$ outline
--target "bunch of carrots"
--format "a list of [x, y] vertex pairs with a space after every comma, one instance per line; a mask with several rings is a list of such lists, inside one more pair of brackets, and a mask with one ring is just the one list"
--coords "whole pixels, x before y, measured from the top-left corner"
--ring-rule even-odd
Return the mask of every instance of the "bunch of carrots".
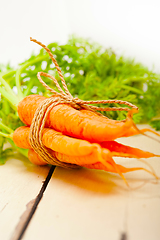
[[[152, 174], [157, 178], [156, 174], [151, 171], [140, 167], [128, 168], [115, 163], [113, 157], [146, 158], [157, 156], [159, 156], [152, 153], [135, 148], [123, 145], [114, 140], [121, 137], [127, 137], [148, 131], [155, 133], [160, 136], [159, 134], [149, 129], [138, 130], [134, 123], [133, 123], [131, 111], [129, 111], [126, 119], [122, 121], [113, 120], [98, 114], [95, 112], [82, 108], [78, 110], [67, 103], [61, 103], [51, 108], [48, 114], [42, 134], [42, 144], [48, 149], [52, 156], [61, 162], [74, 164], [85, 168], [96, 169], [117, 173], [127, 182], [123, 174], [131, 171], [140, 170], [144, 170]], [[21, 100], [18, 105], [18, 114], [20, 119], [25, 125], [18, 128], [9, 136], [13, 141], [15, 145], [21, 149], [28, 149], [28, 157], [31, 162], [37, 165], [44, 165], [48, 164], [31, 146], [29, 138], [31, 124], [35, 113], [40, 104], [47, 98], [40, 95], [29, 95]], [[52, 98], [54, 98], [53, 94]]]
[[[143, 168], [127, 168], [117, 164], [113, 159], [114, 156], [119, 157], [142, 158], [147, 158], [157, 156], [155, 154], [121, 144], [115, 141], [116, 138], [132, 136], [139, 133], [133, 124], [132, 119], [129, 114], [125, 121], [119, 121], [106, 118], [107, 117], [100, 116], [93, 112], [85, 109], [77, 110], [67, 104], [59, 104], [51, 109], [48, 115], [42, 135], [42, 142], [59, 161], [75, 164], [80, 166], [92, 169], [98, 169], [107, 171], [117, 173], [125, 180], [123, 173], [138, 170], [142, 170], [150, 171]], [[24, 98], [18, 105], [18, 113], [21, 120], [27, 126], [23, 126], [16, 129], [13, 134], [13, 140], [16, 145], [21, 148], [29, 149], [28, 153], [28, 157], [31, 162], [38, 165], [45, 165], [47, 164], [31, 147], [29, 139], [30, 126], [36, 110], [41, 102], [44, 101], [45, 97], [38, 95], [31, 95]], [[149, 130], [150, 129], [143, 129], [142, 132]]]

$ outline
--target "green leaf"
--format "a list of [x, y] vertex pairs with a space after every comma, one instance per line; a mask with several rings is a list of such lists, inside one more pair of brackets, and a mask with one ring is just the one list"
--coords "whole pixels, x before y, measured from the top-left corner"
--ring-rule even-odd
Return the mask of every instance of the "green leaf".
[[160, 120], [154, 120], [150, 122], [151, 126], [154, 128], [155, 128], [156, 131], [160, 131]]

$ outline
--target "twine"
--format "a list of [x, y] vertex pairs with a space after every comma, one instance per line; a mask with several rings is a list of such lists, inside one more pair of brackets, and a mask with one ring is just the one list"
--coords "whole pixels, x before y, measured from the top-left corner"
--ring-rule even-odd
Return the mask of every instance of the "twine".
[[[74, 98], [70, 93], [68, 89], [60, 68], [56, 60], [50, 50], [43, 44], [35, 39], [30, 38], [30, 40], [38, 44], [44, 48], [48, 53], [57, 70], [63, 86], [63, 90], [60, 86], [57, 80], [51, 75], [47, 73], [42, 72], [38, 72], [37, 76], [42, 85], [54, 95], [48, 98], [41, 102], [34, 115], [30, 128], [29, 140], [32, 147], [37, 154], [45, 161], [50, 164], [67, 168], [76, 168], [80, 166], [74, 164], [66, 163], [59, 161], [56, 157], [51, 154], [49, 149], [44, 146], [42, 142], [42, 134], [45, 124], [46, 119], [50, 110], [55, 106], [62, 103], [66, 103], [71, 105], [73, 107], [78, 110], [85, 109], [96, 112], [98, 115], [102, 115], [98, 111], [125, 111], [129, 112], [128, 114], [132, 115], [133, 113], [138, 111], [138, 107], [126, 101], [116, 100], [98, 100], [84, 101], [78, 98]], [[87, 104], [105, 104], [108, 103], [114, 103], [123, 104], [131, 108], [123, 107], [100, 107], [89, 105]], [[48, 77], [52, 79], [59, 91], [58, 92], [51, 88], [42, 80], [41, 76]]]

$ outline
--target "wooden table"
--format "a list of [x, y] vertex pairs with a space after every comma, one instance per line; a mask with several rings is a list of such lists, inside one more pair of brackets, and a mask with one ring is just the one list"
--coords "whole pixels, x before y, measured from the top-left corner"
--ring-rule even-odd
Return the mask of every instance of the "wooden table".
[[[36, 208], [31, 220], [24, 233], [23, 240], [41, 240], [45, 239], [68, 240], [107, 240], [105, 239], [114, 240], [160, 240], [160, 181], [156, 182], [153, 176], [143, 171], [139, 171], [125, 174], [127, 180], [131, 188], [127, 187], [122, 179], [118, 175], [102, 171], [91, 170], [85, 169], [69, 170], [56, 167], [41, 200]], [[40, 167], [30, 164], [27, 159], [18, 154], [7, 161], [5, 165], [0, 166], [0, 240], [16, 240], [21, 239], [19, 235], [23, 228], [28, 215], [32, 208], [36, 198], [50, 170], [50, 166]], [[128, 138], [119, 139], [119, 142], [158, 154], [160, 154], [160, 143], [141, 135]], [[129, 159], [115, 158], [115, 162], [119, 162], [128, 167], [139, 166], [146, 166], [135, 159]], [[146, 160], [154, 169], [157, 175], [160, 176], [160, 158], [157, 157]]]

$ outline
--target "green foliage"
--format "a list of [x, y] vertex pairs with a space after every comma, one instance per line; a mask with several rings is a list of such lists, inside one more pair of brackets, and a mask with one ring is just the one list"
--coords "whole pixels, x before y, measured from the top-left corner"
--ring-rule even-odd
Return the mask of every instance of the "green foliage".
[[160, 131], [160, 120], [154, 120], [150, 122], [151, 126], [157, 130], [158, 131]]
[[8, 148], [4, 150], [0, 153], [0, 165], [6, 164], [4, 163], [8, 160], [6, 159], [11, 156], [12, 154], [13, 156], [13, 149], [12, 148]]

